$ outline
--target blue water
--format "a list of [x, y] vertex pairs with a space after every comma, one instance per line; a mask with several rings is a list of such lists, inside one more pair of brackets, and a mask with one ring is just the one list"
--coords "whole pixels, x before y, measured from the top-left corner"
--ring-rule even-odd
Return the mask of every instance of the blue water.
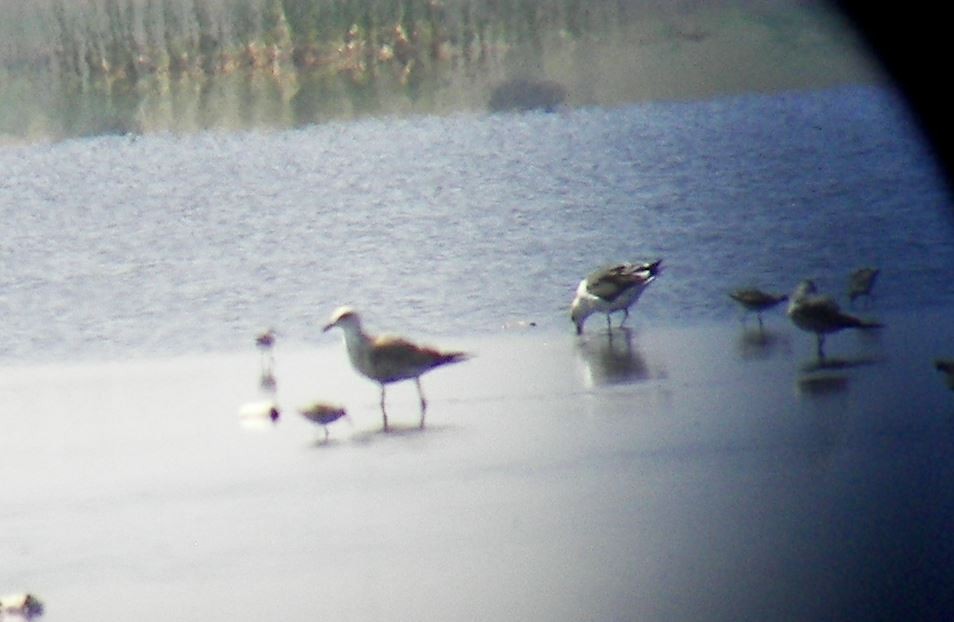
[[335, 307], [346, 302], [363, 310], [372, 328], [420, 336], [453, 333], [477, 335], [499, 331], [509, 321], [535, 321], [542, 330], [572, 332], [566, 309], [579, 278], [602, 262], [662, 257], [667, 271], [641, 300], [631, 320], [636, 327], [735, 318], [726, 290], [747, 284], [787, 292], [803, 277], [814, 277], [823, 290], [844, 300], [847, 274], [863, 264], [882, 267], [875, 310], [907, 309], [954, 304], [954, 207], [929, 153], [897, 94], [879, 87], [855, 88], [539, 113], [375, 119], [282, 131], [90, 138], [51, 144], [0, 148], [0, 215], [4, 224], [0, 278], [0, 357], [6, 361], [112, 358], [251, 348], [251, 337], [266, 326], [276, 326], [287, 339], [308, 342], [320, 340], [320, 326]]

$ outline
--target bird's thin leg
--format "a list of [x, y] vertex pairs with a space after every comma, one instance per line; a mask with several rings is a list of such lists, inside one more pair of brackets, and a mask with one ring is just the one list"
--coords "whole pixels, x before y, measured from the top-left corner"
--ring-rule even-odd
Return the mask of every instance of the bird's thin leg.
[[624, 308], [623, 311], [624, 312], [624, 316], [619, 325], [619, 327], [622, 327], [627, 320], [628, 320], [629, 314], [628, 308]]
[[759, 330], [761, 334], [764, 330], [764, 327], [762, 317], [760, 311], [758, 314], [757, 312], [757, 317], [759, 326]]
[[415, 379], [415, 383], [419, 394], [421, 414], [420, 419], [419, 427], [423, 429], [425, 427], [425, 423], [426, 407], [427, 407], [426, 400], [423, 394], [421, 386], [419, 377]]
[[824, 361], [825, 356], [824, 355], [824, 349], [823, 351], [825, 336], [821, 333], [817, 333], [817, 353], [819, 361]]
[[324, 442], [327, 443], [329, 439], [329, 433], [328, 428], [327, 426], [323, 426], [324, 432]]
[[608, 331], [611, 331], [612, 327], [611, 322], [611, 312], [610, 312], [606, 314], [607, 323], [607, 327]]
[[385, 386], [383, 383], [381, 386], [381, 395], [380, 404], [383, 420], [383, 431], [386, 432], [388, 431], [388, 420], [386, 411], [385, 406], [385, 397], [386, 391]]

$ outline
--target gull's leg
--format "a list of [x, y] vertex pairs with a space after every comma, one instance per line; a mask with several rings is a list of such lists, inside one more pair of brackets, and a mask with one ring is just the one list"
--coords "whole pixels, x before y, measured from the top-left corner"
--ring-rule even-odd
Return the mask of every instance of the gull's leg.
[[825, 336], [821, 333], [817, 333], [817, 353], [819, 361], [824, 361], [825, 356], [824, 355], [824, 349], [823, 351]]
[[381, 384], [381, 393], [380, 404], [383, 420], [383, 431], [386, 432], [388, 431], [388, 420], [386, 411], [385, 406], [385, 396], [386, 392], [384, 384]]
[[626, 321], [627, 321], [629, 316], [629, 312], [628, 308], [623, 308], [624, 316], [620, 323], [619, 322], [619, 327], [622, 327]]
[[420, 382], [420, 378], [418, 376], [415, 381], [420, 400], [420, 413], [421, 411], [419, 427], [423, 429], [425, 427], [425, 423], [426, 407], [427, 407], [426, 400], [423, 394]]

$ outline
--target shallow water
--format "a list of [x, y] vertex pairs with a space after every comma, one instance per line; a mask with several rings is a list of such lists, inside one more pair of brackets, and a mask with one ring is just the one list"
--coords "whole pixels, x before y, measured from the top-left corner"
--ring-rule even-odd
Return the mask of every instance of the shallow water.
[[317, 339], [317, 328], [338, 304], [353, 303], [380, 329], [423, 334], [490, 334], [509, 321], [524, 320], [561, 332], [569, 328], [567, 307], [579, 278], [606, 261], [663, 257], [667, 272], [638, 306], [642, 321], [666, 324], [734, 316], [726, 291], [741, 284], [788, 292], [802, 277], [814, 277], [823, 290], [843, 298], [848, 272], [864, 264], [882, 267], [879, 306], [895, 310], [950, 303], [949, 273], [954, 261], [954, 222], [950, 200], [923, 145], [893, 94], [873, 87], [535, 114], [373, 120], [279, 132], [92, 138], [48, 145], [0, 149], [0, 213], [8, 231], [0, 248], [5, 269], [0, 277], [0, 308], [6, 321], [0, 351], [7, 361], [100, 358], [245, 349], [250, 335], [271, 324], [296, 341]]

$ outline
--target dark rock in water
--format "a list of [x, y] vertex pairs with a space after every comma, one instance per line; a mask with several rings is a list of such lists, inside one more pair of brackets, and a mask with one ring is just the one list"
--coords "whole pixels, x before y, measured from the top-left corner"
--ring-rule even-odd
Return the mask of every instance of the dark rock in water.
[[492, 92], [488, 106], [491, 112], [521, 110], [542, 109], [548, 112], [552, 112], [565, 102], [568, 95], [566, 88], [562, 85], [553, 81], [519, 78], [506, 81], [497, 86]]

